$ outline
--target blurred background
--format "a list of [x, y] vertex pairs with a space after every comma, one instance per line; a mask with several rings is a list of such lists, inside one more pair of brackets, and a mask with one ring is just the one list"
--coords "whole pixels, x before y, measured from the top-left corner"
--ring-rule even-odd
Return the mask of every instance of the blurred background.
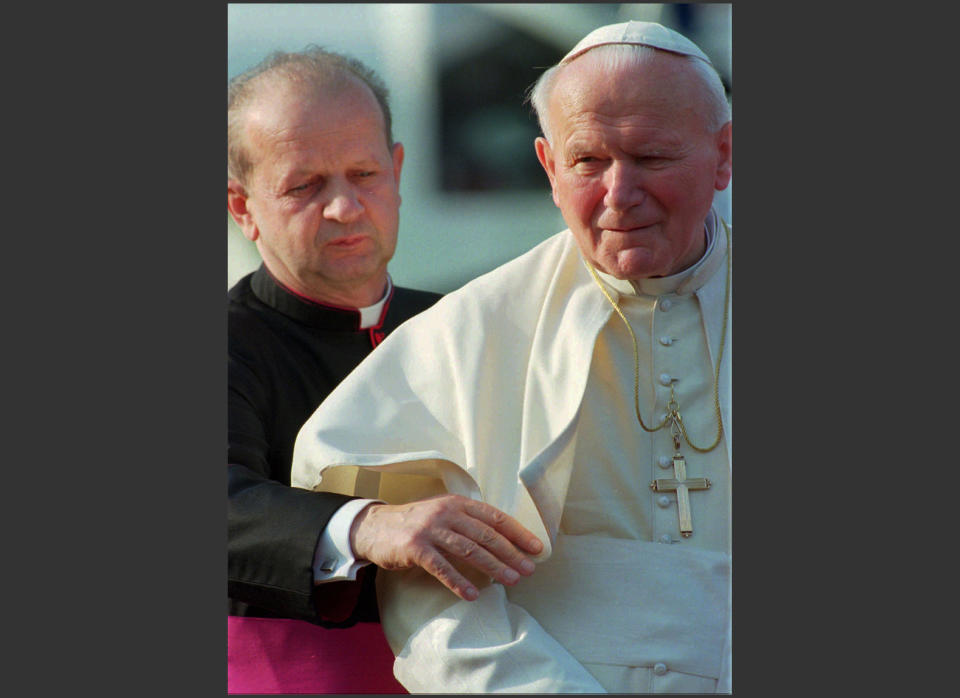
[[[634, 19], [659, 22], [691, 38], [708, 54], [722, 76], [732, 105], [731, 37], [732, 13], [731, 3], [578, 3], [402, 4], [348, 3], [340, 4], [228, 4], [228, 79], [256, 64], [274, 50], [297, 51], [311, 44], [350, 54], [374, 69], [385, 80], [390, 92], [394, 138], [404, 144], [399, 243], [389, 270], [396, 284], [445, 293], [512, 258], [566, 227], [551, 198], [548, 181], [536, 158], [532, 141], [541, 133], [531, 109], [523, 101], [527, 88], [586, 34], [600, 26]], [[260, 264], [258, 252], [227, 215], [228, 287]], [[732, 223], [731, 186], [716, 198], [723, 218]]]

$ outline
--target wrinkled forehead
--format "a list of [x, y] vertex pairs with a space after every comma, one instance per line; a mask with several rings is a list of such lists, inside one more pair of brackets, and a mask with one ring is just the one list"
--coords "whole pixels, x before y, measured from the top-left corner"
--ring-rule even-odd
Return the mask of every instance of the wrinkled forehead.
[[563, 130], [566, 122], [580, 120], [591, 115], [603, 118], [613, 118], [643, 114], [661, 114], [667, 119], [669, 115], [700, 111], [704, 103], [704, 90], [688, 58], [659, 50], [649, 50], [645, 55], [632, 52], [611, 51], [599, 46], [560, 68], [550, 95], [549, 107], [554, 129]]
[[276, 154], [305, 147], [321, 145], [326, 142], [334, 143], [362, 137], [372, 143], [380, 143], [388, 150], [383, 113], [372, 91], [358, 79], [338, 84], [315, 85], [285, 82], [277, 82], [266, 87], [247, 108], [244, 126], [244, 137], [255, 162], [266, 154]]
[[375, 120], [382, 124], [384, 120], [378, 102], [370, 89], [357, 79], [350, 78], [341, 81], [319, 84], [308, 81], [276, 80], [263, 86], [247, 108], [246, 119], [248, 128], [280, 129], [314, 123], [334, 114], [351, 114], [355, 119]]

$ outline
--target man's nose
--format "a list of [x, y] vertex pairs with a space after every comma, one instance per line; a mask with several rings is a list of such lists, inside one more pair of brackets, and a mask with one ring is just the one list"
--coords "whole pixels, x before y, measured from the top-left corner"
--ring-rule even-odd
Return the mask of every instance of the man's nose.
[[357, 219], [364, 209], [354, 189], [349, 183], [345, 183], [331, 184], [330, 197], [323, 210], [323, 214], [326, 219], [344, 223], [348, 223]]
[[619, 211], [624, 211], [642, 202], [645, 196], [640, 168], [636, 165], [624, 160], [614, 160], [605, 174], [606, 193], [604, 199], [605, 207]]

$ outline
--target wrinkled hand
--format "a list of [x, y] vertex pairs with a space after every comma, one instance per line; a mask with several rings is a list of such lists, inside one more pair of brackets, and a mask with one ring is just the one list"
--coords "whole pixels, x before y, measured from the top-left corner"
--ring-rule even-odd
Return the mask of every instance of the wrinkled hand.
[[468, 601], [475, 600], [480, 592], [451, 564], [451, 559], [463, 561], [504, 584], [513, 585], [523, 576], [532, 574], [535, 567], [522, 551], [535, 554], [544, 548], [539, 539], [512, 517], [490, 505], [458, 495], [447, 494], [401, 505], [370, 504], [356, 517], [350, 532], [350, 541], [357, 559], [365, 559], [385, 569], [423, 568], [461, 598]]

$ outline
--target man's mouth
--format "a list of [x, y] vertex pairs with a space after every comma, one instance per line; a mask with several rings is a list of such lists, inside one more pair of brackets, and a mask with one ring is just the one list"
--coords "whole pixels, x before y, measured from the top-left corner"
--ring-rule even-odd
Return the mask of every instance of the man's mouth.
[[611, 232], [620, 233], [628, 233], [641, 231], [650, 228], [654, 223], [649, 223], [651, 224], [627, 226], [602, 226], [603, 229]]
[[326, 244], [339, 247], [350, 247], [361, 243], [367, 239], [367, 236], [363, 235], [350, 235], [333, 239]]

